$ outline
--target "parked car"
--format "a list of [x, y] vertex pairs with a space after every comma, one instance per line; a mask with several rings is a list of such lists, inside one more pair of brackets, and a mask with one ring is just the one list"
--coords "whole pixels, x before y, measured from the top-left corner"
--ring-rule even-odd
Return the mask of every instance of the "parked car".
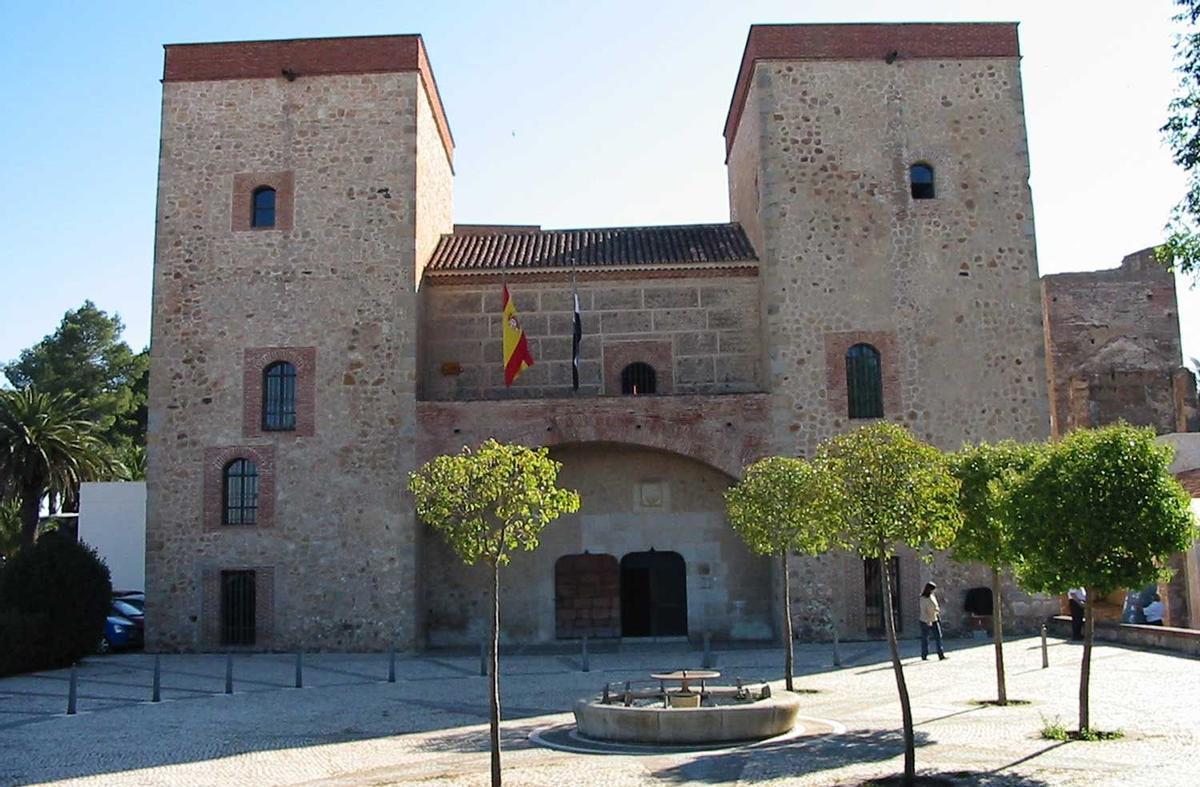
[[107, 618], [102, 636], [97, 646], [97, 652], [106, 653], [131, 647], [136, 637], [140, 641], [140, 630], [130, 619], [111, 613]]
[[134, 606], [139, 610], [144, 610], [145, 602], [145, 595], [143, 591], [117, 591], [113, 593], [113, 599], [123, 601]]

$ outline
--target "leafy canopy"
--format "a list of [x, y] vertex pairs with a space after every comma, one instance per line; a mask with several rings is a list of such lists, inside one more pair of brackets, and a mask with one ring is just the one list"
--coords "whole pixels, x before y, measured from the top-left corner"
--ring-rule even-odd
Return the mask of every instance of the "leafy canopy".
[[742, 480], [725, 492], [727, 514], [732, 527], [749, 547], [758, 554], [777, 555], [791, 549], [813, 555], [825, 552], [834, 546], [835, 533], [831, 524], [835, 521], [823, 508], [823, 499], [820, 494], [821, 467], [798, 458], [782, 457], [769, 457], [750, 465], [746, 470]]
[[509, 553], [518, 549], [530, 551], [538, 546], [540, 532], [557, 517], [579, 510], [580, 500], [578, 492], [558, 488], [557, 479], [561, 464], [548, 457], [548, 449], [500, 443], [490, 438], [478, 448], [464, 447], [459, 454], [438, 456], [410, 474], [409, 485], [419, 516], [441, 534], [464, 562], [471, 565], [480, 560], [499, 565], [507, 564]]
[[1121, 424], [1098, 429], [1075, 431], [1048, 449], [1010, 490], [1005, 502], [1014, 525], [1013, 538], [1021, 559], [1016, 568], [1019, 581], [1030, 590], [1054, 593], [1082, 585], [1106, 594], [1125, 588], [1144, 586], [1170, 574], [1160, 567], [1165, 557], [1188, 548], [1197, 536], [1188, 495], [1168, 470], [1174, 449], [1156, 442], [1154, 431]]
[[122, 452], [145, 443], [149, 359], [146, 352], [135, 353], [121, 338], [124, 326], [118, 315], [111, 316], [86, 300], [80, 308], [66, 313], [57, 329], [34, 346], [22, 351], [18, 359], [4, 366], [3, 370], [10, 383], [17, 389], [32, 387], [49, 394], [71, 394], [76, 398], [86, 418], [95, 424], [94, 432], [106, 442]]
[[940, 550], [949, 547], [961, 522], [958, 506], [959, 483], [951, 474], [944, 454], [932, 446], [918, 440], [904, 427], [888, 422], [878, 422], [826, 440], [818, 447], [817, 460], [827, 469], [819, 475], [824, 509], [834, 517], [843, 542], [864, 557], [885, 559], [894, 556], [896, 545], [904, 544], [917, 549]]
[[982, 443], [976, 446], [967, 446], [950, 458], [951, 471], [960, 483], [959, 504], [964, 522], [957, 532], [952, 548], [954, 558], [961, 561], [976, 561], [998, 570], [1012, 563], [1016, 557], [1012, 549], [1011, 527], [1003, 505], [1005, 484], [1029, 469], [1046, 450], [1044, 444], [1005, 441], [995, 444]]
[[1191, 274], [1200, 273], [1200, 235], [1197, 230], [1200, 219], [1200, 151], [1200, 32], [1195, 28], [1200, 17], [1200, 0], [1174, 0], [1181, 10], [1174, 18], [1186, 28], [1178, 37], [1175, 46], [1177, 69], [1181, 76], [1176, 96], [1169, 105], [1167, 121], [1161, 130], [1172, 152], [1174, 161], [1188, 174], [1186, 193], [1173, 210], [1167, 226], [1168, 239], [1157, 251], [1159, 259]]

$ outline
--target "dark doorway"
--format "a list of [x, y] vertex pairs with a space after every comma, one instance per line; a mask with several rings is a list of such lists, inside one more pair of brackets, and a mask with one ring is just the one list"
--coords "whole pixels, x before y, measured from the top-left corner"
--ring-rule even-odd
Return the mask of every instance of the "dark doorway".
[[680, 554], [672, 551], [661, 552], [651, 551], [626, 554], [620, 562], [621, 635], [627, 637], [662, 636], [687, 636], [687, 607], [685, 562]]
[[[880, 560], [876, 558], [866, 558], [864, 562], [865, 594], [865, 623], [867, 633], [874, 636], [886, 636], [885, 624], [882, 568]], [[889, 568], [893, 600], [893, 616], [897, 633], [902, 630], [902, 619], [899, 589], [899, 557], [892, 557]]]
[[221, 645], [254, 645], [256, 638], [256, 599], [255, 572], [250, 570], [221, 571]]
[[619, 594], [620, 574], [619, 564], [614, 556], [607, 554], [573, 554], [560, 557], [555, 565], [556, 638], [603, 637], [620, 637], [620, 598]]

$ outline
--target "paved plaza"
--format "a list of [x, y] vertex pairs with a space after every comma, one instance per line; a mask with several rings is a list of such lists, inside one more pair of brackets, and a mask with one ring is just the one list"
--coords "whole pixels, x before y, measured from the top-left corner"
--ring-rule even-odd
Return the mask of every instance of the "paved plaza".
[[[304, 689], [293, 689], [294, 657], [283, 653], [236, 656], [234, 694], [226, 697], [224, 655], [175, 655], [162, 658], [162, 703], [149, 703], [153, 656], [132, 653], [88, 659], [78, 670], [78, 715], [65, 716], [69, 670], [0, 679], [0, 782], [135, 785], [319, 784], [324, 785], [484, 785], [488, 783], [486, 684], [477, 655], [432, 653], [397, 657], [395, 684], [387, 683], [387, 654], [317, 654], [305, 656]], [[1095, 726], [1125, 730], [1124, 740], [1096, 743], [1044, 741], [1038, 735], [1044, 718], [1075, 722], [1080, 645], [1051, 639], [1049, 669], [1042, 669], [1038, 639], [1022, 639], [1007, 644], [1010, 696], [1031, 701], [1027, 706], [999, 708], [974, 703], [994, 696], [993, 650], [986, 639], [953, 642], [949, 661], [920, 661], [914, 641], [903, 643], [921, 770], [957, 773], [965, 785], [1195, 785], [1200, 769], [1200, 660], [1099, 644], [1093, 656], [1092, 711]], [[798, 645], [797, 661], [806, 735], [775, 743], [710, 752], [585, 754], [547, 748], [538, 739], [563, 740], [574, 699], [598, 691], [603, 682], [643, 679], [653, 670], [699, 666], [701, 654], [678, 643], [591, 653], [591, 672], [581, 673], [578, 653], [506, 653], [502, 664], [506, 785], [772, 784], [803, 785], [854, 784], [901, 770], [900, 710], [883, 643], [844, 643], [841, 668], [832, 668], [829, 645]], [[778, 676], [781, 650], [717, 650], [716, 669], [751, 680]]]

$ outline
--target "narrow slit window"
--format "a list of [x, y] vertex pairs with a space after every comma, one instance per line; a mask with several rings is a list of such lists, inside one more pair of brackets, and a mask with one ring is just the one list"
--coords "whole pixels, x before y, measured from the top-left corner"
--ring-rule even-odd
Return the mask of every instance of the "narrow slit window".
[[251, 460], [239, 458], [228, 463], [223, 470], [223, 508], [222, 525], [252, 525], [256, 523], [257, 517], [258, 487], [258, 472], [256, 464]]
[[914, 200], [931, 199], [935, 197], [934, 167], [924, 163], [917, 163], [910, 166], [910, 179], [911, 195]]
[[624, 368], [621, 374], [621, 387], [623, 395], [633, 395], [652, 394], [656, 393], [656, 373], [653, 367], [643, 362], [634, 362]]
[[846, 364], [848, 407], [848, 417], [854, 419], [883, 417], [882, 373], [880, 352], [870, 344], [855, 344], [846, 353]]
[[269, 365], [263, 373], [262, 427], [264, 431], [293, 431], [296, 427], [296, 391], [297, 371], [295, 365], [281, 361]]
[[264, 186], [254, 190], [252, 197], [252, 212], [251, 227], [264, 228], [274, 227], [276, 223], [276, 189]]

